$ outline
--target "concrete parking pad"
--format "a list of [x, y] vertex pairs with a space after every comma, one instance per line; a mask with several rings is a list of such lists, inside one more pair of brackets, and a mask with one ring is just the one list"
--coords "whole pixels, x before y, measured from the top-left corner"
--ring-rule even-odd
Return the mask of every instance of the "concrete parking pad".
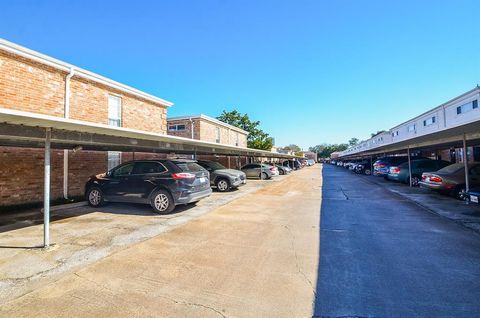
[[31, 291], [49, 282], [55, 281], [64, 273], [84, 266], [131, 245], [155, 236], [207, 213], [220, 206], [271, 184], [279, 182], [286, 177], [281, 176], [271, 180], [249, 180], [247, 184], [239, 189], [226, 193], [213, 192], [211, 196], [194, 205], [180, 206], [170, 215], [155, 215], [148, 205], [111, 203], [97, 210], [87, 206], [52, 212], [51, 237], [54, 244], [47, 252], [40, 248], [43, 239], [43, 215], [39, 209], [4, 215], [0, 218], [0, 255], [0, 304]]
[[[0, 306], [0, 316], [10, 317], [53, 316], [71, 317], [76, 316], [134, 316], [229, 317], [233, 316], [254, 317], [264, 316], [277, 317], [310, 317], [314, 305], [319, 247], [319, 233], [321, 165], [304, 169], [232, 201], [183, 225], [139, 243], [131, 245], [91, 264], [65, 274], [59, 279]], [[102, 241], [102, 230], [85, 236], [85, 245], [93, 244], [92, 250], [83, 254], [98, 253], [97, 241]], [[40, 251], [21, 251], [41, 260], [48, 259], [57, 251], [44, 253]], [[130, 215], [109, 215], [108, 218], [128, 218], [127, 222], [122, 222], [123, 227], [132, 219], [139, 218], [152, 219], [146, 216]], [[89, 232], [88, 226], [81, 226], [83, 218], [88, 218], [90, 214], [77, 217], [78, 221], [74, 230]], [[163, 226], [146, 221], [145, 229]], [[59, 222], [54, 232], [57, 237], [62, 233]], [[124, 240], [121, 235], [116, 235], [113, 241]], [[64, 243], [59, 245], [58, 250], [63, 249]], [[85, 224], [95, 224], [93, 220]]]
[[358, 177], [366, 181], [379, 185], [387, 190], [413, 202], [430, 211], [431, 212], [447, 218], [457, 223], [480, 233], [480, 205], [476, 204], [470, 204], [464, 201], [458, 200], [450, 196], [440, 194], [434, 191], [417, 187], [410, 187], [401, 183], [389, 181], [381, 177], [358, 175]]

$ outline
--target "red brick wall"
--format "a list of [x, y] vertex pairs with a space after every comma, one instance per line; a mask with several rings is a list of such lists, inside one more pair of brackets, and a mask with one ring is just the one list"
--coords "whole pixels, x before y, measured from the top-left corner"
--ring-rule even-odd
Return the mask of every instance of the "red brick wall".
[[[42, 149], [7, 147], [0, 147], [0, 206], [4, 206], [22, 204], [43, 202], [44, 172], [44, 151]], [[69, 150], [69, 181], [68, 194], [70, 197], [81, 196], [84, 194], [84, 187], [89, 176], [100, 173], [105, 172], [107, 168], [107, 152], [81, 151], [74, 153]], [[52, 150], [51, 159], [51, 200], [63, 198], [63, 150]]]
[[[93, 151], [82, 151], [77, 152], [69, 151], [68, 194], [71, 197], [81, 196], [84, 195], [84, 187], [90, 176], [102, 173], [107, 171], [107, 152]], [[60, 197], [63, 197], [63, 160], [61, 166], [60, 178], [62, 191]]]
[[[0, 147], [0, 206], [19, 204], [23, 204], [43, 201], [44, 157], [44, 152], [40, 149]], [[57, 198], [62, 196], [63, 188], [63, 151], [52, 151], [51, 162], [51, 194], [52, 198]]]
[[[65, 79], [67, 73], [56, 69], [0, 50], [0, 108], [5, 108], [44, 114], [53, 116], [64, 117]], [[70, 118], [80, 120], [104, 124], [108, 124], [108, 97], [110, 93], [122, 97], [122, 126], [124, 127], [158, 133], [166, 133], [166, 106], [117, 90], [96, 82], [85, 79], [80, 76], [72, 76], [70, 83]]]
[[166, 133], [166, 107], [160, 105], [126, 93], [116, 90], [104, 85], [78, 77], [74, 76], [71, 81], [70, 118], [80, 120], [104, 124], [108, 124], [108, 96], [111, 94], [121, 97], [122, 101], [122, 127], [158, 133]]
[[56, 116], [64, 117], [65, 73], [50, 67], [32, 61], [24, 58], [0, 51], [0, 107]]
[[[171, 121], [167, 121], [167, 134], [170, 135], [174, 136], [187, 138], [192, 139], [192, 130], [191, 132], [192, 126], [190, 120], [175, 120]], [[181, 124], [185, 125], [186, 130], [182, 131], [172, 131], [168, 130], [168, 125], [176, 125], [178, 124], [182, 125]], [[200, 133], [200, 128], [198, 124], [197, 125], [198, 120], [193, 120], [194, 124], [194, 139], [199, 139]]]
[[122, 163], [127, 161], [136, 160], [160, 159], [165, 159], [167, 156], [167, 154], [159, 153], [154, 153], [134, 152], [136, 153], [130, 152], [123, 152], [122, 155]]

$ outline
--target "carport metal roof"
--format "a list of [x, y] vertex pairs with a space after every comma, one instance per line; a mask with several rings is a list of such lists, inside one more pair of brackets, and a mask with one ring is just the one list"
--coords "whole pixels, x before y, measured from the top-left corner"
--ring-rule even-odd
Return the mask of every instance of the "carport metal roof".
[[185, 154], [207, 154], [252, 156], [290, 159], [296, 157], [290, 155], [261, 150], [239, 147], [153, 133], [138, 130], [93, 123], [70, 119], [0, 108], [0, 146], [16, 146], [40, 148], [45, 148], [44, 176], [44, 247], [48, 247], [50, 243], [49, 233], [50, 211], [50, 164], [51, 148], [64, 149], [72, 149], [79, 146], [86, 150], [105, 150], [159, 152]]
[[0, 108], [0, 145], [7, 146], [38, 147], [45, 147], [46, 128], [51, 128], [51, 147], [58, 149], [71, 149], [79, 145], [86, 150], [136, 151], [184, 154], [207, 154], [252, 156], [259, 157], [284, 158], [284, 159], [295, 158], [295, 156], [267, 151], [221, 144], [149, 132], [82, 121], [33, 113]]
[[463, 139], [465, 138], [467, 145], [473, 145], [480, 142], [480, 121], [476, 121], [470, 123], [455, 127], [420, 136], [397, 142], [360, 152], [343, 156], [338, 159], [342, 159], [353, 158], [388, 153], [410, 150], [416, 150], [424, 148], [445, 148], [452, 147], [461, 148], [463, 144]]

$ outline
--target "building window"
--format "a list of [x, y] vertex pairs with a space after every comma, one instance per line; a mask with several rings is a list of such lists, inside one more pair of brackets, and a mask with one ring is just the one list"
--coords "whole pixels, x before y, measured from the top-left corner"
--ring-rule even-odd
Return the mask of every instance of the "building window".
[[173, 125], [169, 125], [168, 128], [169, 131], [185, 131], [186, 129], [186, 125], [184, 124], [177, 124]]
[[413, 124], [409, 126], [408, 127], [408, 132], [415, 132], [416, 130], [416, 126], [417, 125]]
[[396, 131], [392, 133], [392, 137], [398, 136], [400, 134], [398, 133], [400, 132]]
[[109, 95], [108, 100], [108, 124], [113, 126], [120, 127], [122, 126], [121, 118], [122, 108], [122, 101], [121, 97], [116, 96], [112, 95]]
[[121, 152], [112, 151], [108, 151], [108, 162], [107, 167], [108, 165], [108, 170], [110, 170], [117, 166], [121, 164]]
[[462, 114], [472, 110], [478, 108], [478, 100], [474, 100], [474, 101], [467, 103], [457, 107], [457, 115], [460, 114]]
[[220, 143], [220, 128], [218, 127], [216, 127], [215, 132], [216, 139], [216, 143]]
[[238, 146], [239, 146], [239, 134], [237, 131], [236, 136], [236, 141], [235, 145]]
[[435, 116], [432, 117], [427, 119], [423, 121], [423, 125], [425, 126], [429, 126], [435, 123]]

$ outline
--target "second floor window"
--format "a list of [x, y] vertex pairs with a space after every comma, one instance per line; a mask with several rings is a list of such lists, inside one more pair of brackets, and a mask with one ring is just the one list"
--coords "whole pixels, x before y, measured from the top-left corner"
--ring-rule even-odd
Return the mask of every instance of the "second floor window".
[[416, 130], [416, 125], [414, 124], [409, 126], [408, 127], [408, 132], [415, 132]]
[[169, 125], [168, 128], [169, 131], [185, 131], [186, 129], [186, 125], [184, 124], [177, 124], [173, 125]]
[[431, 117], [423, 121], [423, 125], [425, 126], [429, 126], [435, 123], [435, 116]]
[[216, 127], [215, 132], [216, 143], [220, 143], [220, 128], [218, 127]]
[[112, 95], [109, 95], [108, 100], [108, 124], [114, 126], [121, 127], [122, 125], [122, 120], [121, 116], [122, 112], [122, 101], [121, 97]]
[[465, 113], [474, 109], [477, 109], [478, 107], [478, 100], [474, 100], [474, 101], [467, 103], [457, 107], [457, 115]]

